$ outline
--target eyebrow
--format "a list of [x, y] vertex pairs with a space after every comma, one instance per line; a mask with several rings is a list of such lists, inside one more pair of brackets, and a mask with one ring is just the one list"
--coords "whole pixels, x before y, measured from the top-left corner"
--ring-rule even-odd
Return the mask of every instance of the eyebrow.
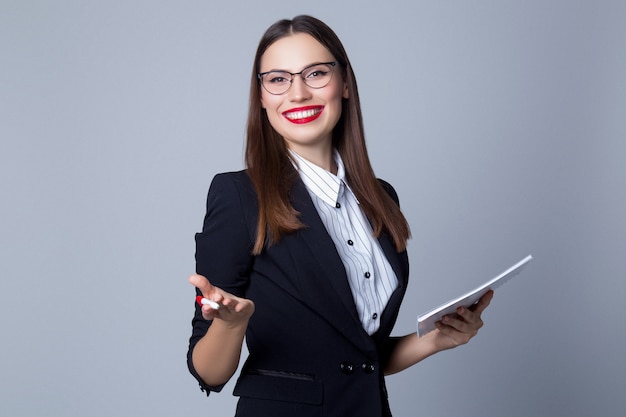
[[317, 61], [307, 65], [301, 68], [301, 70], [293, 73], [285, 69], [273, 69], [266, 71], [260, 71], [259, 74], [264, 74], [272, 72], [285, 72], [291, 74], [296, 74], [303, 71], [308, 68], [312, 66], [329, 63], [330, 62], [337, 62], [333, 60], [329, 61]]

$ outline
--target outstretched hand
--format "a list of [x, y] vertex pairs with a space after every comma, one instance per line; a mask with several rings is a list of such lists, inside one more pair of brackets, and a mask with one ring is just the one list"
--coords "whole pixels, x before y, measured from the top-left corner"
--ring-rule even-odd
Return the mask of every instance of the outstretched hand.
[[490, 303], [493, 297], [493, 291], [489, 291], [474, 305], [470, 307], [460, 307], [456, 310], [456, 314], [445, 315], [440, 321], [436, 322], [437, 330], [431, 333], [435, 344], [441, 351], [465, 344], [478, 333], [478, 331], [483, 325], [481, 315]]
[[220, 319], [235, 325], [243, 322], [247, 322], [253, 313], [255, 307], [253, 302], [248, 299], [235, 296], [211, 284], [207, 278], [201, 275], [194, 274], [189, 277], [189, 283], [198, 288], [204, 297], [221, 305], [220, 309], [214, 309], [207, 305], [201, 305], [203, 318], [207, 320]]

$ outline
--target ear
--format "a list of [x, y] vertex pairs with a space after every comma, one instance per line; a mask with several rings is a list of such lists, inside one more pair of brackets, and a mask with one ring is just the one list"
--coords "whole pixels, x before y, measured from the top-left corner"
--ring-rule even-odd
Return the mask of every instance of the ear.
[[349, 91], [348, 86], [346, 82], [344, 82], [343, 85], [343, 97], [344, 99], [348, 99], [349, 97]]

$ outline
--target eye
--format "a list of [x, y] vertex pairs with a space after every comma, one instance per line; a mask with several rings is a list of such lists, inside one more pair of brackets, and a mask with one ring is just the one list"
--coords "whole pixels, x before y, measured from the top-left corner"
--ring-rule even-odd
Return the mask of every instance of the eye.
[[328, 70], [321, 68], [313, 68], [306, 74], [306, 78], [311, 79], [317, 78], [324, 77], [328, 74]]
[[289, 77], [287, 77], [285, 73], [267, 73], [265, 77], [265, 81], [271, 84], [282, 84], [289, 83], [290, 81]]

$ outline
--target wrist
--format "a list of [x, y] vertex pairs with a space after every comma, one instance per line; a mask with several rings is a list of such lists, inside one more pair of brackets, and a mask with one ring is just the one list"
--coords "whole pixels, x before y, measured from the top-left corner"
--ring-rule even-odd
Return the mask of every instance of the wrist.
[[422, 351], [425, 356], [429, 356], [442, 351], [450, 349], [450, 346], [443, 344], [441, 334], [439, 334], [439, 330], [434, 330], [423, 336], [420, 339], [422, 346]]

